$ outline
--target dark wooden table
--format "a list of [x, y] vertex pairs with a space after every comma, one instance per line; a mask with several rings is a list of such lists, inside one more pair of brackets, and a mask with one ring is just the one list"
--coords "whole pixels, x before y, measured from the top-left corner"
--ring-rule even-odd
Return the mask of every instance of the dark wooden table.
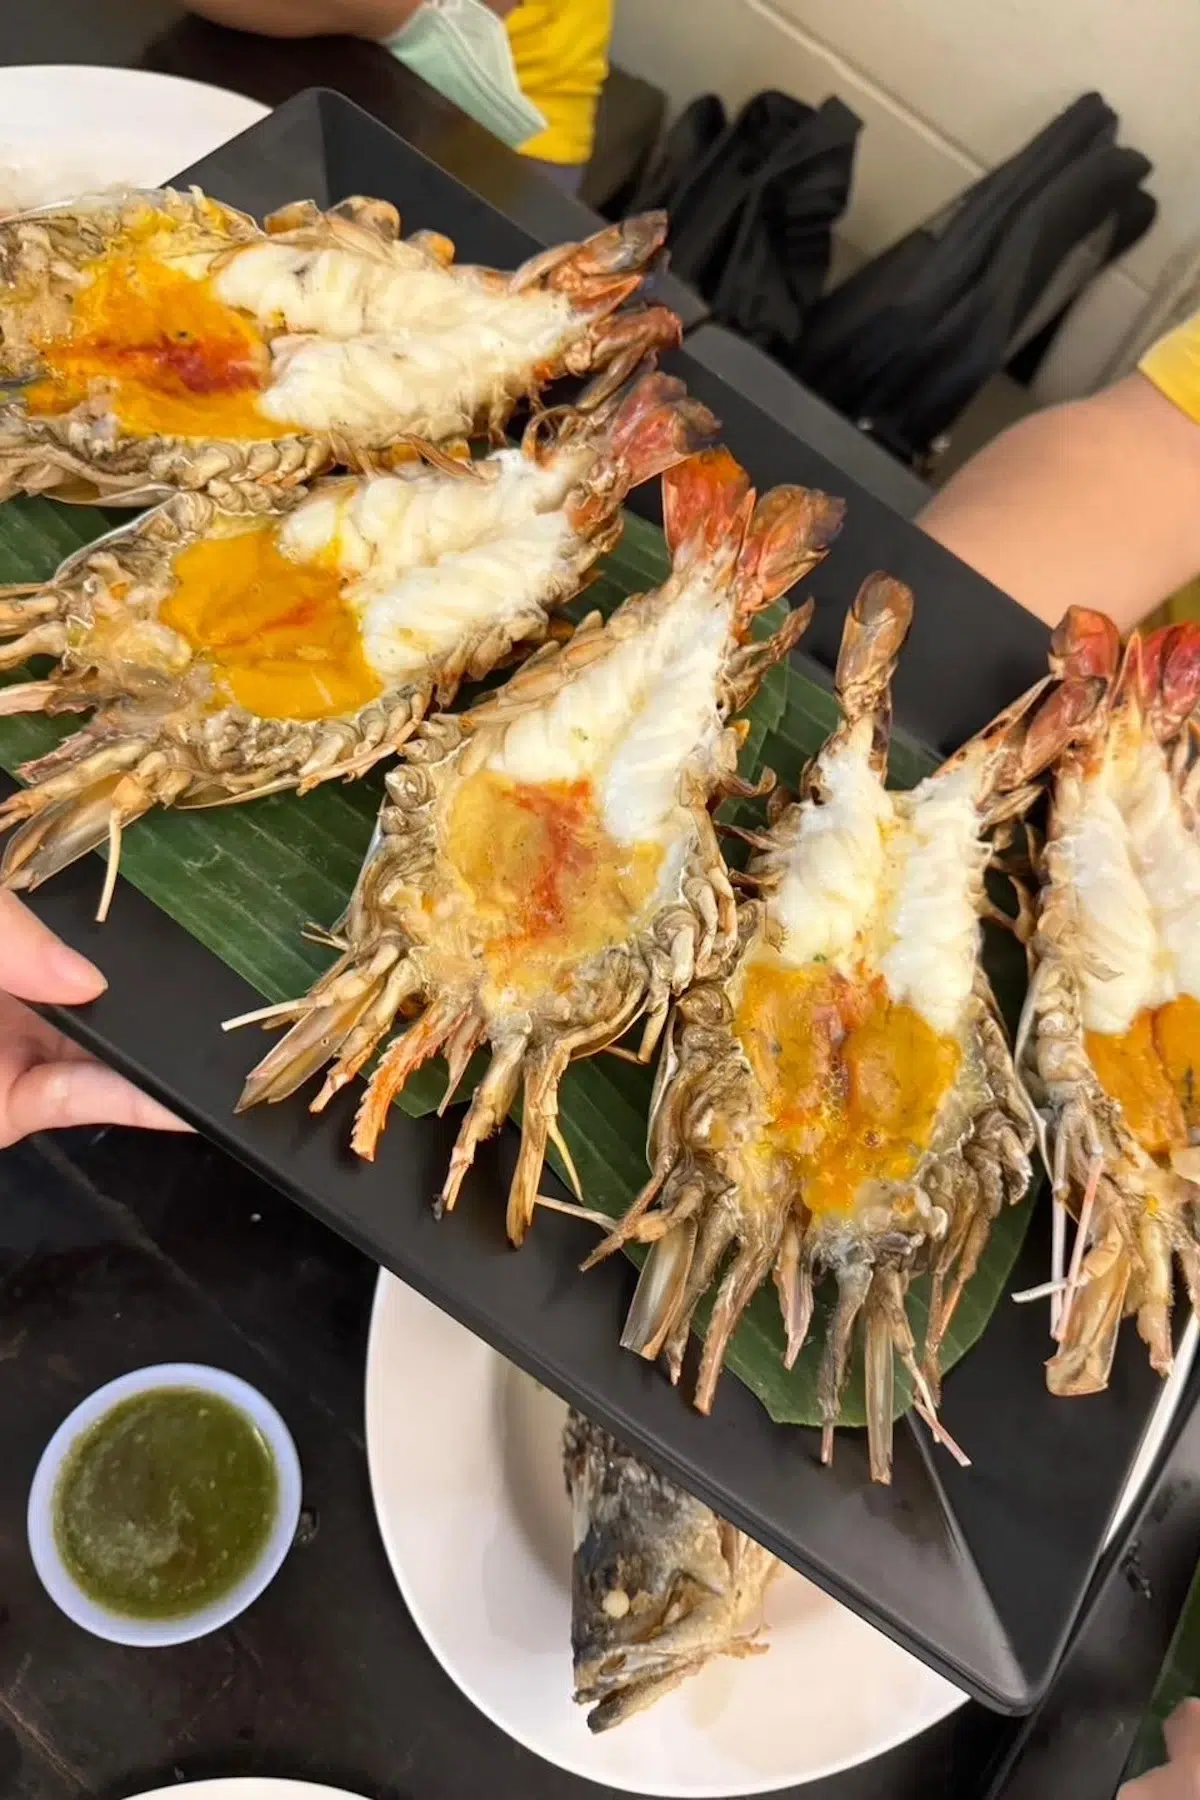
[[[472, 1708], [434, 1662], [398, 1596], [373, 1522], [363, 1445], [362, 1392], [367, 1326], [376, 1270], [354, 1250], [203, 1141], [112, 1131], [41, 1139], [0, 1154], [0, 1795], [5, 1800], [116, 1800], [185, 1777], [261, 1772], [329, 1782], [380, 1800], [463, 1800], [485, 1782], [489, 1800], [561, 1800], [599, 1793], [523, 1752]], [[301, 1540], [268, 1593], [232, 1627], [193, 1645], [145, 1653], [89, 1638], [56, 1610], [40, 1588], [25, 1547], [24, 1506], [34, 1465], [55, 1424], [94, 1386], [143, 1363], [177, 1359], [207, 1362], [241, 1373], [277, 1403], [295, 1434], [306, 1478]], [[1133, 1568], [1113, 1580], [1004, 1790], [1006, 1800], [1110, 1795], [1195, 1557], [1200, 1428], [1187, 1433]], [[981, 1800], [1022, 1737], [1022, 1727], [971, 1705], [918, 1740], [853, 1773], [797, 1791], [810, 1800]]]
[[[106, 1131], [37, 1141], [0, 1154], [0, 1800], [114, 1800], [181, 1779], [255, 1772], [328, 1782], [380, 1800], [457, 1800], [484, 1789], [490, 1800], [567, 1800], [606, 1793], [556, 1772], [504, 1738], [456, 1690], [428, 1653], [396, 1592], [374, 1525], [363, 1450], [361, 1385], [374, 1269], [356, 1252], [203, 1142]], [[305, 1515], [297, 1547], [266, 1596], [231, 1628], [197, 1644], [154, 1653], [121, 1649], [88, 1637], [59, 1615], [37, 1584], [25, 1546], [24, 1503], [37, 1457], [57, 1422], [93, 1387], [130, 1367], [167, 1359], [196, 1359], [235, 1369], [272, 1396], [294, 1430], [305, 1471]], [[1004, 1721], [973, 1705], [900, 1750], [850, 1774], [796, 1791], [816, 1800], [1109, 1800], [1200, 1549], [1200, 1415], [1179, 1432], [1133, 1548], [1102, 1590], [1047, 1701], [1031, 1722]], [[339, 88], [482, 192], [517, 177], [497, 144], [371, 45], [340, 39], [273, 44], [184, 20], [170, 0], [2, 0], [0, 63], [83, 61], [148, 67], [222, 83], [274, 104], [311, 84]], [[843, 432], [831, 454], [858, 454]], [[873, 487], [869, 458], [852, 472]], [[792, 427], [805, 429], [804, 395]]]

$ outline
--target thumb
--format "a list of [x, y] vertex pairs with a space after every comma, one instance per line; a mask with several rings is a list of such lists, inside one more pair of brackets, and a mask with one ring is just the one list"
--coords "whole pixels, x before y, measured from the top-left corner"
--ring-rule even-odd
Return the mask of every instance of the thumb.
[[1163, 1729], [1166, 1746], [1173, 1762], [1186, 1762], [1195, 1774], [1200, 1774], [1200, 1699], [1190, 1697], [1183, 1700], [1166, 1720]]
[[1122, 1786], [1118, 1792], [1115, 1800], [1189, 1800], [1189, 1796], [1195, 1794], [1196, 1790], [1178, 1765], [1168, 1764], [1155, 1769]]
[[86, 959], [60, 941], [14, 894], [0, 889], [0, 990], [24, 1000], [37, 1002], [80, 1003], [97, 998], [107, 985], [102, 974]]
[[111, 1124], [162, 1130], [185, 1131], [190, 1129], [184, 1122], [105, 1065], [89, 1060], [36, 1063], [17, 1077], [9, 1091], [7, 1109], [9, 1130], [14, 1138], [45, 1130], [88, 1125]]
[[1188, 1698], [1181, 1703], [1164, 1723], [1163, 1732], [1169, 1758], [1168, 1763], [1123, 1786], [1116, 1800], [1183, 1800], [1200, 1792], [1200, 1699]]

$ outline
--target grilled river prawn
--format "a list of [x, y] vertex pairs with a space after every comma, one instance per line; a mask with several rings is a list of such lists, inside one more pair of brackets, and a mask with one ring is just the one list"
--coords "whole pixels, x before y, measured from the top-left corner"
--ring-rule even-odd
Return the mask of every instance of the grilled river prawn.
[[307, 201], [271, 216], [265, 227], [198, 192], [163, 190], [103, 196], [0, 221], [0, 377], [10, 396], [0, 408], [0, 499], [21, 491], [52, 491], [58, 498], [142, 505], [179, 489], [205, 490], [230, 509], [261, 510], [336, 461], [366, 467], [418, 445], [501, 431], [515, 404], [560, 374], [608, 370], [600, 389], [621, 383], [649, 349], [678, 340], [678, 320], [663, 307], [617, 314], [664, 241], [665, 216], [654, 213], [607, 228], [583, 243], [542, 252], [511, 274], [454, 264], [450, 241], [426, 231], [402, 240], [398, 213], [386, 202], [354, 198], [324, 214]]
[[602, 1429], [572, 1409], [563, 1433], [563, 1464], [573, 1512], [572, 1627], [576, 1701], [589, 1707], [588, 1724], [593, 1733], [608, 1730], [648, 1707], [719, 1655], [745, 1656], [767, 1648], [759, 1641], [764, 1593], [779, 1565], [772, 1555], [677, 1486], [640, 1461]]
[[[987, 829], [1027, 805], [1032, 778], [1059, 746], [1081, 703], [1074, 690], [1034, 691], [908, 794], [885, 789], [891, 675], [911, 618], [911, 594], [901, 583], [879, 574], [865, 582], [848, 616], [835, 681], [844, 719], [806, 774], [803, 797], [752, 838], [759, 852], [747, 873], [761, 896], [741, 907], [738, 958], [716, 981], [700, 982], [677, 1003], [651, 1103], [650, 1180], [624, 1219], [589, 1258], [591, 1264], [631, 1241], [651, 1244], [621, 1342], [649, 1358], [663, 1353], [677, 1381], [694, 1311], [703, 1294], [719, 1281], [697, 1379], [696, 1405], [710, 1409], [729, 1338], [760, 1285], [772, 1274], [780, 1295], [790, 1367], [808, 1337], [818, 1276], [832, 1273], [838, 1290], [818, 1375], [826, 1461], [831, 1454], [856, 1322], [864, 1321], [867, 1408], [872, 1478], [890, 1479], [895, 1357], [907, 1367], [935, 1432], [936, 1353], [998, 1208], [1026, 1191], [1034, 1131], [980, 957]], [[923, 1373], [904, 1307], [910, 1276], [931, 1267], [936, 1283]]]
[[1193, 1310], [1200, 1313], [1200, 765], [1197, 751], [1200, 693], [1200, 626], [1182, 625], [1131, 638], [1122, 659], [1116, 630], [1104, 615], [1074, 610], [1054, 639], [1057, 664], [1104, 689], [1090, 731], [1056, 768], [1032, 956], [1033, 972], [1019, 1039], [1019, 1065], [1048, 1129], [1045, 1148], [1057, 1204], [1074, 1212], [1078, 1225], [1070, 1269], [1055, 1305], [1056, 1352], [1046, 1369], [1050, 1390], [1063, 1396], [1095, 1392], [1107, 1386], [1122, 1317], [1134, 1312], [1153, 1367], [1165, 1376], [1172, 1364], [1173, 1259], [1178, 1258]]
[[444, 1048], [453, 1091], [475, 1047], [490, 1042], [493, 1058], [468, 1107], [439, 1203], [451, 1208], [479, 1142], [499, 1125], [523, 1086], [522, 1144], [508, 1206], [508, 1235], [519, 1244], [532, 1218], [547, 1141], [559, 1142], [557, 1089], [569, 1061], [612, 1043], [643, 1017], [646, 1055], [661, 1030], [671, 995], [717, 970], [734, 942], [737, 909], [707, 809], [724, 792], [739, 791], [735, 762], [743, 733], [726, 722], [803, 632], [811, 607], [792, 612], [773, 637], [747, 642], [752, 616], [819, 562], [840, 522], [841, 503], [799, 488], [776, 488], [756, 503], [747, 475], [726, 452], [714, 450], [683, 463], [664, 478], [664, 512], [674, 568], [661, 589], [627, 600], [606, 623], [591, 616], [565, 646], [545, 646], [502, 688], [464, 715], [434, 717], [417, 730], [388, 781], [379, 839], [360, 876], [345, 923], [342, 957], [306, 997], [272, 1012], [298, 1021], [249, 1077], [240, 1105], [285, 1098], [331, 1058], [334, 1065], [314, 1105], [318, 1108], [361, 1068], [402, 1010], [419, 1014], [385, 1052], [361, 1101], [352, 1141], [359, 1154], [371, 1157], [391, 1100], [418, 1065]]
[[56, 750], [21, 771], [29, 785], [0, 808], [0, 825], [19, 822], [0, 865], [0, 877], [9, 887], [31, 888], [157, 804], [202, 805], [360, 773], [398, 747], [432, 703], [447, 704], [463, 679], [478, 679], [520, 646], [545, 637], [551, 609], [575, 595], [593, 563], [620, 535], [620, 506], [630, 487], [679, 461], [715, 430], [715, 422], [675, 379], [650, 373], [588, 415], [568, 410], [534, 420], [521, 447], [496, 452], [473, 465], [474, 477], [412, 465], [397, 475], [327, 480], [281, 516], [228, 515], [206, 495], [184, 494], [69, 559], [43, 589], [0, 591], [0, 636], [19, 634], [0, 651], [0, 669], [40, 652], [58, 658], [52, 675], [0, 690], [0, 714], [98, 708], [92, 720]]

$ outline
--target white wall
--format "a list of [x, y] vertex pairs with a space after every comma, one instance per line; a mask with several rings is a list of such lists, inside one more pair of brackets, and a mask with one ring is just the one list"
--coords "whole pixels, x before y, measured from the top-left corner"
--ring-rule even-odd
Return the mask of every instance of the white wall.
[[841, 229], [856, 249], [872, 254], [918, 223], [982, 172], [1020, 147], [1042, 124], [1083, 91], [1096, 87], [1121, 117], [1121, 140], [1145, 152], [1156, 163], [1151, 185], [1161, 206], [1157, 226], [1078, 308], [1054, 364], [1059, 389], [1084, 390], [1138, 316], [1168, 257], [1200, 234], [1200, 0], [618, 0], [615, 59], [666, 89], [675, 110], [702, 91], [717, 90], [732, 109], [762, 87], [781, 87], [812, 103], [835, 91], [864, 119], [850, 208]]

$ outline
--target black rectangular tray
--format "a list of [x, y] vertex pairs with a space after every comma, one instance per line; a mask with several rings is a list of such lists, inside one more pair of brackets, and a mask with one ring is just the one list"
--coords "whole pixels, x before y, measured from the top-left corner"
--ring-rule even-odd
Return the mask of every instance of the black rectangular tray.
[[[440, 1185], [457, 1123], [394, 1114], [374, 1165], [358, 1162], [347, 1148], [354, 1095], [350, 1091], [315, 1119], [300, 1099], [235, 1118], [232, 1109], [253, 1053], [243, 1038], [221, 1034], [219, 1022], [256, 1004], [250, 987], [123, 881], [105, 927], [92, 923], [97, 879], [89, 858], [34, 895], [34, 908], [65, 939], [99, 961], [111, 985], [98, 1003], [56, 1021], [517, 1363], [588, 1412], [756, 1538], [984, 1702], [1002, 1711], [1028, 1710], [1045, 1689], [1099, 1564], [1102, 1537], [1151, 1410], [1156, 1385], [1133, 1333], [1126, 1334], [1107, 1395], [1077, 1402], [1055, 1401], [1045, 1392], [1046, 1310], [1001, 1304], [981, 1342], [946, 1382], [944, 1419], [975, 1460], [964, 1472], [903, 1426], [890, 1490], [869, 1483], [861, 1434], [844, 1433], [831, 1471], [819, 1467], [813, 1432], [774, 1426], [747, 1388], [727, 1377], [710, 1419], [701, 1418], [655, 1369], [617, 1347], [634, 1275], [618, 1258], [584, 1279], [575, 1270], [585, 1247], [573, 1222], [543, 1215], [519, 1254], [504, 1241], [504, 1200], [516, 1142], [510, 1131], [483, 1148], [454, 1217], [437, 1224], [428, 1203]], [[914, 585], [919, 607], [895, 689], [899, 723], [931, 745], [951, 749], [1045, 668], [1045, 630], [737, 391], [686, 347], [669, 360], [723, 421], [727, 440], [761, 485], [798, 480], [847, 497], [844, 535], [811, 585], [819, 607], [804, 647], [827, 669], [833, 661], [845, 607], [868, 570], [884, 566]], [[304, 94], [189, 173], [220, 197], [255, 212], [307, 194], [329, 203], [354, 190], [392, 198], [410, 223], [447, 231], [467, 259], [511, 264], [531, 248], [529, 236], [337, 95]], [[1048, 1262], [1044, 1220], [1035, 1220], [1012, 1285], [1041, 1280]]]
[[[374, 177], [373, 196], [391, 199], [399, 208], [404, 232], [434, 228], [455, 239], [461, 259], [502, 269], [513, 267], [540, 248], [585, 237], [606, 223], [580, 200], [555, 186], [523, 159], [476, 126], [407, 71], [393, 64], [387, 73], [420, 89], [422, 136], [434, 148], [443, 142], [460, 167], [460, 175], [449, 171], [339, 93], [311, 88], [276, 108], [268, 119], [228, 142], [178, 178], [181, 182], [196, 181], [259, 217], [296, 197], [312, 198], [325, 208], [363, 189], [368, 173]], [[654, 298], [673, 308], [688, 331], [709, 317], [703, 297], [668, 270], [656, 280]], [[435, 122], [445, 114], [445, 127], [440, 139]], [[378, 57], [379, 46], [362, 46]]]

